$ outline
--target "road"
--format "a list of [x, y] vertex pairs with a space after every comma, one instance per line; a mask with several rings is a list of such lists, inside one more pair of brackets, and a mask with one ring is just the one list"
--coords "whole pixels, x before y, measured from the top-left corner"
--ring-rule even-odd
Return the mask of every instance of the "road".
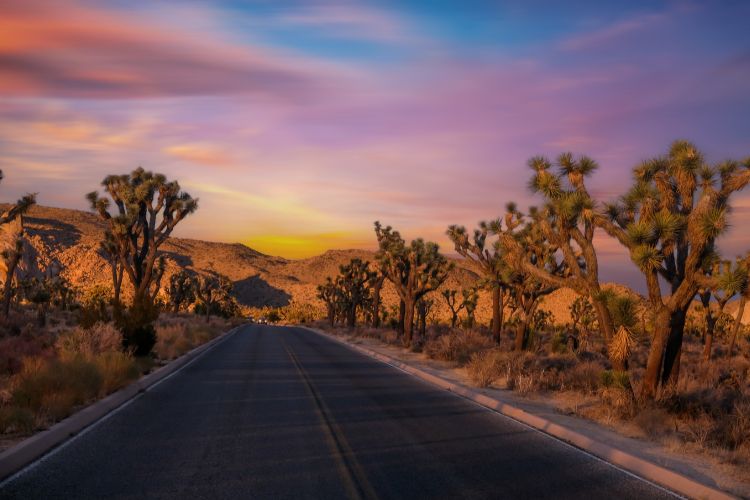
[[556, 440], [304, 329], [258, 326], [246, 326], [179, 372], [2, 485], [0, 498], [36, 499], [123, 498], [291, 499], [296, 498], [513, 498], [536, 499], [593, 498], [626, 499], [670, 498], [670, 494]]

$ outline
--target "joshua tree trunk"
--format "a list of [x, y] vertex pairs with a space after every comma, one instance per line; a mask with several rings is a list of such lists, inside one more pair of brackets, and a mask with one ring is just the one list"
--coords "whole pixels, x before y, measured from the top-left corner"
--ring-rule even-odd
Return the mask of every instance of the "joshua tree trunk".
[[681, 356], [682, 349], [681, 349], [687, 312], [687, 308], [673, 312], [671, 319], [669, 336], [667, 342], [662, 369], [661, 380], [662, 385], [676, 386], [679, 377]]
[[514, 342], [514, 350], [518, 351], [522, 351], [524, 349], [525, 339], [528, 322], [524, 317], [516, 326], [516, 336]]
[[704, 340], [704, 347], [702, 355], [704, 361], [710, 361], [712, 352], [712, 346], [715, 327], [717, 319], [714, 315], [709, 313], [706, 317], [706, 328]]
[[597, 316], [597, 320], [599, 324], [600, 330], [606, 342], [608, 342], [614, 337], [614, 323], [608, 308], [604, 302], [598, 299], [592, 298], [591, 301]]
[[405, 303], [402, 299], [399, 304], [399, 318], [397, 326], [397, 333], [399, 337], [403, 337], [405, 330], [405, 319], [406, 307]]
[[372, 315], [372, 326], [377, 329], [380, 325], [380, 316], [381, 294], [382, 285], [385, 278], [384, 276], [374, 281], [372, 290], [373, 294]]
[[733, 353], [734, 348], [739, 331], [741, 327], [745, 307], [747, 300], [745, 296], [742, 296], [740, 300], [737, 315], [733, 326], [731, 339], [728, 354], [729, 357], [731, 357]]
[[3, 294], [3, 316], [8, 319], [12, 297], [12, 285], [15, 271], [21, 256], [19, 250], [10, 255], [7, 264], [7, 271], [5, 279]]
[[496, 285], [493, 289], [492, 304], [493, 313], [492, 320], [492, 334], [496, 342], [500, 344], [500, 339], [503, 319], [502, 316], [502, 291], [499, 286]]
[[356, 325], [356, 307], [349, 307], [347, 310], [347, 327], [350, 328], [354, 328]]
[[426, 324], [427, 308], [424, 302], [420, 301], [418, 308], [419, 328], [419, 341], [424, 341], [426, 334]]
[[671, 316], [669, 311], [666, 307], [662, 307], [656, 313], [654, 317], [654, 331], [652, 343], [649, 353], [641, 391], [641, 399], [646, 400], [652, 400], [655, 398], [660, 378], [662, 365], [663, 355], [671, 329]]
[[403, 302], [405, 310], [404, 313], [404, 333], [403, 342], [405, 346], [409, 347], [412, 345], [413, 333], [414, 322], [415, 302], [412, 298], [408, 300]]
[[46, 306], [47, 305], [39, 303], [37, 307], [37, 318], [38, 326], [43, 329], [46, 325]]

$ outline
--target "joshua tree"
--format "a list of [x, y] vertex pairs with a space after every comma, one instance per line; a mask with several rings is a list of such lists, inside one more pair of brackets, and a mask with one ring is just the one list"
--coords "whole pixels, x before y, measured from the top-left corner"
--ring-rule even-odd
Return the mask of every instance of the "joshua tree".
[[[717, 322], [722, 318], [727, 303], [736, 295], [744, 290], [747, 286], [747, 273], [742, 262], [738, 260], [737, 265], [733, 266], [731, 261], [725, 260], [713, 262], [704, 272], [713, 279], [709, 279], [699, 290], [698, 296], [702, 305], [705, 325], [704, 336], [704, 349], [702, 354], [704, 361], [709, 361], [711, 357], [713, 341]], [[715, 311], [711, 306], [712, 296], [716, 303]]]
[[507, 270], [498, 246], [488, 243], [487, 238], [491, 233], [491, 227], [498, 224], [498, 220], [490, 223], [483, 220], [470, 238], [464, 226], [451, 225], [448, 229], [447, 234], [455, 246], [456, 252], [473, 263], [483, 276], [482, 284], [492, 290], [492, 319], [491, 330], [494, 338], [499, 342], [503, 323], [503, 316], [504, 300], [507, 284], [503, 277], [507, 277]]
[[337, 314], [337, 309], [339, 301], [339, 296], [337, 287], [330, 277], [327, 277], [325, 283], [317, 286], [318, 298], [322, 300], [326, 305], [327, 311], [327, 316], [330, 326], [334, 326]]
[[[731, 195], [744, 188], [750, 179], [750, 158], [742, 165], [734, 161], [727, 161], [713, 168], [706, 165], [700, 152], [690, 142], [678, 141], [673, 143], [667, 156], [646, 161], [634, 170], [634, 186], [618, 203], [607, 205], [605, 216], [595, 218], [597, 224], [629, 250], [631, 258], [645, 276], [650, 304], [654, 314], [654, 331], [640, 396], [646, 401], [655, 398], [660, 387], [668, 383], [675, 384], [678, 378], [684, 328], [687, 310], [701, 283], [707, 279], [704, 272], [706, 259], [714, 253], [715, 240], [727, 227], [726, 219]], [[668, 293], [662, 291], [662, 282], [668, 285]]]
[[375, 269], [369, 284], [371, 292], [371, 323], [374, 328], [378, 328], [380, 325], [380, 308], [382, 304], [381, 293], [383, 284], [386, 277], [381, 271], [380, 269]]
[[424, 340], [426, 336], [426, 326], [427, 318], [434, 304], [434, 301], [424, 297], [418, 300], [416, 307], [417, 309], [417, 322], [419, 326], [419, 339]]
[[590, 329], [596, 320], [596, 315], [593, 306], [587, 297], [578, 296], [570, 306], [571, 323], [571, 328], [578, 338], [580, 348], [582, 349], [586, 347]]
[[466, 310], [466, 319], [465, 321], [466, 327], [470, 329], [474, 327], [475, 319], [475, 312], [478, 301], [478, 294], [477, 289], [472, 287], [472, 288], [462, 290], [462, 301], [461, 306]]
[[559, 250], [569, 274], [565, 277], [554, 274], [527, 261], [522, 264], [526, 272], [547, 283], [559, 287], [569, 287], [582, 296], [589, 299], [596, 313], [600, 330], [607, 342], [613, 337], [614, 331], [612, 319], [602, 298], [598, 272], [598, 259], [594, 244], [596, 207], [596, 203], [589, 193], [584, 180], [599, 167], [595, 161], [585, 156], [575, 159], [571, 153], [563, 153], [556, 159], [556, 172], [552, 172], [552, 164], [546, 157], [532, 157], [527, 164], [535, 172], [529, 184], [533, 192], [541, 194], [546, 199], [546, 205], [536, 212], [535, 220], [546, 238]]
[[[0, 250], [1, 263], [4, 268], [4, 278], [2, 312], [4, 317], [8, 318], [13, 292], [13, 284], [16, 268], [23, 255], [24, 244], [23, 235], [23, 216], [36, 202], [36, 194], [27, 194], [19, 200], [0, 216], [0, 231], [3, 236], [5, 249]], [[0, 169], [0, 182], [4, 178], [3, 173]]]
[[232, 289], [232, 282], [224, 276], [215, 276], [205, 275], [197, 278], [194, 289], [195, 297], [202, 307], [207, 322], [209, 322], [211, 314], [217, 307], [221, 303], [228, 300]]
[[357, 310], [364, 307], [368, 303], [370, 296], [369, 283], [374, 279], [375, 273], [369, 270], [369, 262], [354, 258], [348, 264], [340, 266], [340, 274], [337, 279], [336, 283], [345, 313], [347, 326], [350, 328], [356, 327]]
[[446, 289], [442, 291], [442, 295], [445, 299], [451, 312], [451, 327], [454, 329], [458, 320], [458, 316], [460, 312], [465, 306], [463, 302], [458, 302], [457, 297], [458, 291], [456, 290]]
[[437, 289], [446, 279], [453, 266], [440, 254], [438, 244], [431, 242], [425, 242], [421, 239], [414, 240], [407, 246], [397, 231], [393, 231], [390, 226], [384, 228], [376, 221], [375, 230], [380, 247], [377, 256], [380, 265], [388, 278], [393, 284], [403, 304], [404, 332], [403, 343], [411, 347], [413, 338], [414, 312], [416, 302], [427, 294]]
[[740, 296], [738, 310], [732, 326], [730, 344], [728, 352], [728, 356], [732, 356], [737, 336], [742, 325], [742, 320], [745, 308], [750, 292], [750, 252], [743, 259], [738, 258], [736, 266], [737, 276], [741, 278], [741, 282], [737, 292]]
[[195, 298], [195, 293], [196, 281], [194, 276], [186, 270], [182, 270], [170, 276], [169, 284], [167, 289], [168, 299], [174, 313], [178, 313], [184, 304], [190, 304]]
[[529, 334], [529, 326], [538, 307], [541, 298], [554, 291], [558, 287], [540, 278], [538, 274], [528, 271], [532, 267], [541, 270], [554, 277], [564, 277], [567, 273], [565, 262], [558, 262], [555, 257], [558, 248], [546, 238], [545, 232], [536, 222], [536, 209], [531, 208], [531, 220], [527, 220], [517, 209], [515, 203], [509, 203], [504, 221], [495, 221], [492, 225], [492, 231], [500, 236], [499, 244], [502, 248], [505, 261], [512, 271], [508, 282], [512, 289], [513, 299], [518, 310], [518, 320], [514, 346], [514, 350], [523, 350], [526, 346]]
[[108, 229], [105, 233], [104, 238], [100, 243], [100, 249], [102, 254], [108, 262], [111, 271], [113, 286], [113, 303], [114, 307], [119, 309], [121, 306], [121, 287], [124, 274], [124, 268], [121, 264], [117, 242], [111, 232]]
[[47, 311], [52, 298], [52, 294], [50, 289], [51, 282], [46, 280], [35, 277], [24, 281], [19, 285], [23, 292], [24, 298], [36, 306], [37, 312], [37, 322], [39, 327], [43, 328], [46, 324]]
[[[146, 171], [140, 167], [128, 175], [111, 175], [106, 177], [102, 183], [109, 197], [100, 197], [97, 192], [88, 193], [87, 197], [92, 207], [109, 225], [109, 234], [104, 240], [109, 250], [115, 250], [120, 264], [129, 278], [134, 288], [134, 305], [149, 305], [154, 294], [152, 289], [155, 281], [159, 279], [157, 261], [159, 254], [159, 248], [167, 239], [178, 223], [197, 209], [197, 201], [187, 193], [181, 191], [179, 184], [175, 181], [168, 181], [164, 175]], [[114, 216], [108, 211], [112, 202], [118, 208]]]

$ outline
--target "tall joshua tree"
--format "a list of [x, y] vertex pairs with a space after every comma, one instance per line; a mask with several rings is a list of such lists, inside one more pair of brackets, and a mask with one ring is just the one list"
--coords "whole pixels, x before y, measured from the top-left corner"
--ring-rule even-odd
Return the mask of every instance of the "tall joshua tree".
[[471, 239], [464, 226], [450, 225], [447, 231], [448, 236], [454, 244], [457, 253], [474, 264], [483, 277], [482, 284], [492, 291], [492, 321], [491, 330], [494, 338], [499, 342], [503, 321], [504, 298], [507, 285], [503, 277], [507, 275], [507, 270], [498, 246], [488, 242], [487, 238], [491, 233], [490, 227], [494, 224], [482, 221], [475, 230]]
[[[197, 200], [192, 198], [188, 193], [182, 191], [177, 181], [168, 181], [164, 175], [146, 171], [140, 167], [128, 175], [110, 175], [103, 180], [102, 184], [108, 197], [100, 197], [98, 192], [92, 192], [87, 195], [92, 207], [109, 226], [113, 250], [116, 250], [119, 262], [134, 288], [134, 305], [149, 305], [153, 294], [152, 287], [159, 276], [157, 262], [159, 255], [159, 248], [167, 239], [178, 223], [197, 209]], [[109, 210], [113, 202], [117, 211], [112, 215]]]
[[[716, 238], [726, 230], [730, 195], [744, 188], [750, 179], [750, 158], [743, 163], [728, 161], [714, 167], [706, 165], [701, 154], [693, 144], [685, 141], [676, 141], [671, 146], [667, 155], [649, 160], [634, 169], [634, 185], [620, 201], [607, 206], [605, 216], [596, 217], [596, 223], [628, 249], [631, 258], [645, 276], [650, 304], [654, 314], [654, 331], [640, 397], [646, 401], [655, 398], [660, 387], [678, 380], [685, 321], [688, 307], [698, 291], [700, 284], [706, 280], [705, 261], [713, 255]], [[666, 294], [662, 287], [662, 282], [667, 284]]]
[[524, 270], [534, 276], [552, 285], [560, 287], [570, 287], [580, 295], [589, 299], [596, 313], [599, 327], [606, 341], [610, 340], [614, 334], [613, 322], [602, 294], [599, 279], [597, 254], [594, 246], [596, 205], [585, 184], [585, 179], [598, 168], [597, 162], [583, 155], [577, 159], [570, 153], [563, 153], [558, 157], [555, 165], [556, 172], [552, 171], [553, 164], [546, 158], [540, 156], [531, 158], [528, 163], [534, 173], [529, 185], [532, 191], [541, 194], [547, 202], [537, 213], [535, 220], [547, 239], [559, 249], [569, 273], [566, 277], [556, 276], [544, 269], [533, 265], [529, 261], [524, 262]]
[[393, 231], [390, 226], [384, 228], [376, 221], [375, 230], [380, 246], [377, 256], [381, 267], [392, 283], [403, 304], [404, 314], [404, 334], [403, 341], [405, 345], [411, 346], [413, 341], [414, 316], [416, 302], [429, 293], [437, 289], [446, 279], [453, 266], [445, 257], [440, 254], [438, 244], [431, 242], [426, 242], [420, 238], [412, 241], [408, 247], [397, 231]]
[[[151, 173], [139, 167], [128, 175], [109, 175], [102, 182], [106, 196], [101, 197], [97, 191], [86, 195], [92, 207], [107, 224], [111, 238], [105, 235], [105, 244], [116, 251], [119, 263], [133, 287], [133, 300], [129, 314], [119, 318], [124, 334], [126, 345], [136, 346], [137, 355], [147, 355], [156, 339], [151, 323], [158, 315], [154, 303], [164, 268], [158, 249], [167, 239], [178, 223], [197, 209], [197, 201], [187, 193], [183, 192], [176, 181], [168, 181], [164, 175]], [[117, 211], [110, 213], [112, 203]]]
[[[16, 269], [23, 255], [24, 244], [23, 239], [23, 216], [36, 202], [36, 195], [28, 194], [20, 199], [0, 216], [0, 230], [5, 241], [1, 242], [6, 247], [0, 250], [0, 255], [4, 269], [4, 278], [2, 312], [4, 317], [8, 318], [13, 292], [13, 281]], [[2, 170], [0, 170], [0, 182], [4, 178]]]

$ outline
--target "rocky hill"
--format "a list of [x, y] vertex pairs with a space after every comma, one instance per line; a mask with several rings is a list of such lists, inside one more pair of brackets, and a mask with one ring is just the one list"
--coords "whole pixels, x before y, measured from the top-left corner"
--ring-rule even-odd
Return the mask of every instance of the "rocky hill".
[[[170, 275], [183, 267], [199, 274], [222, 274], [234, 283], [234, 294], [240, 304], [248, 308], [281, 307], [293, 302], [315, 304], [322, 312], [323, 307], [316, 297], [316, 286], [338, 273], [338, 267], [354, 257], [372, 261], [375, 253], [364, 250], [330, 250], [321, 255], [305, 259], [293, 260], [263, 254], [244, 245], [175, 238], [171, 238], [161, 247], [166, 257], [167, 266], [163, 283], [167, 283]], [[99, 244], [106, 225], [94, 214], [75, 210], [34, 206], [25, 219], [27, 238], [38, 255], [36, 259], [42, 269], [57, 260], [61, 265], [63, 276], [83, 293], [96, 285], [111, 287], [110, 269], [100, 251]], [[556, 322], [569, 322], [569, 306], [576, 294], [570, 289], [562, 289], [545, 298], [541, 308], [551, 311]], [[444, 287], [459, 289], [471, 286], [477, 281], [478, 276], [464, 260], [454, 259], [456, 266]], [[489, 294], [481, 294], [476, 320], [487, 323], [491, 315]], [[442, 320], [449, 318], [448, 308], [441, 297], [436, 294], [432, 297], [436, 304], [432, 313]], [[386, 308], [397, 306], [396, 292], [387, 283], [383, 295]], [[122, 291], [128, 291], [127, 278]]]

